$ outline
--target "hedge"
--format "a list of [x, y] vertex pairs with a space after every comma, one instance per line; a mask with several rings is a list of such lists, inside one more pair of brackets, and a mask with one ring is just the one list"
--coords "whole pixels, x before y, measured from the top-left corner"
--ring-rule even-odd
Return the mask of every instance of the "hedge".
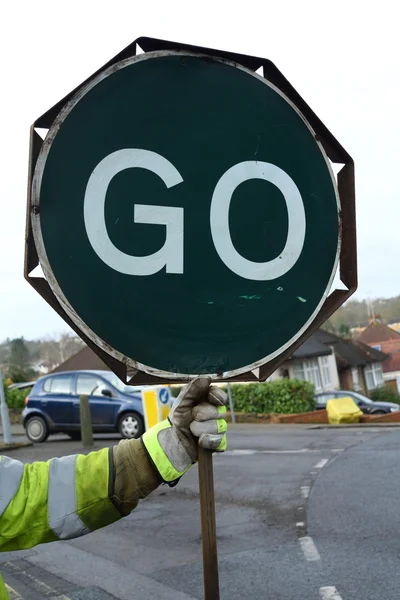
[[[231, 386], [234, 408], [237, 412], [270, 414], [271, 413], [283, 413], [290, 414], [310, 411], [315, 409], [314, 392], [314, 387], [311, 383], [294, 379], [282, 379], [264, 383], [238, 384], [232, 384]], [[171, 389], [172, 394], [176, 397], [182, 388], [177, 386]]]
[[294, 379], [282, 379], [264, 383], [240, 384], [235, 384], [231, 385], [234, 408], [237, 412], [258, 413], [268, 414], [273, 413], [284, 413], [288, 414], [305, 412], [310, 411], [315, 409], [314, 393], [314, 387], [311, 383]]
[[400, 395], [395, 389], [383, 386], [376, 388], [370, 393], [370, 398], [374, 401], [378, 401], [391, 402], [395, 403], [400, 404]]
[[24, 408], [25, 400], [26, 396], [30, 393], [30, 388], [23, 390], [14, 389], [10, 389], [5, 385], [5, 396], [6, 402], [9, 408], [21, 410]]

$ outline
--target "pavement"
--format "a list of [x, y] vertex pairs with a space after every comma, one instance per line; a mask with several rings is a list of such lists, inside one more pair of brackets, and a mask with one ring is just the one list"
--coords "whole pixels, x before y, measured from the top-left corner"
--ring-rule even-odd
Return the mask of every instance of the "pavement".
[[[399, 465], [400, 429], [372, 428], [317, 429], [311, 426], [230, 425], [229, 430], [229, 451], [214, 457], [214, 465], [221, 600], [258, 600], [263, 597], [272, 600], [398, 600], [400, 586], [399, 552], [400, 542], [400, 490]], [[193, 467], [174, 489], [162, 485], [128, 517], [108, 527], [78, 539], [39, 546], [27, 551], [0, 554], [0, 570], [9, 588], [12, 600], [105, 600], [120, 599], [191, 600], [203, 598], [200, 521], [197, 468]], [[63, 436], [52, 436], [46, 443], [11, 451], [10, 456], [26, 462], [81, 452], [81, 445]], [[117, 443], [117, 436], [95, 436], [96, 449]]]

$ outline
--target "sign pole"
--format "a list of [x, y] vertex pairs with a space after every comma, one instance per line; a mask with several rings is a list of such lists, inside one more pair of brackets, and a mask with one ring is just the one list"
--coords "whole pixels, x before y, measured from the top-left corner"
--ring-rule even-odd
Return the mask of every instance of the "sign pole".
[[212, 452], [199, 447], [198, 452], [198, 460], [201, 522], [203, 558], [204, 590], [204, 600], [219, 600], [219, 583], [218, 566], [217, 545], [214, 490]]
[[5, 444], [12, 444], [12, 436], [10, 424], [9, 417], [8, 407], [5, 400], [3, 378], [1, 368], [0, 371], [0, 405], [1, 419], [3, 431], [3, 435]]
[[230, 409], [232, 422], [234, 424], [236, 423], [236, 419], [235, 414], [233, 401], [232, 394], [231, 385], [228, 381], [227, 388], [227, 390], [229, 402]]

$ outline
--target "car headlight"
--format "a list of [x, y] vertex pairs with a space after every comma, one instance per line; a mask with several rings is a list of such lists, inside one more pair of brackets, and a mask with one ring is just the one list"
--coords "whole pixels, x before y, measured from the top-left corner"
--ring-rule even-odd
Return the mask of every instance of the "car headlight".
[[395, 407], [397, 408], [390, 408], [390, 412], [395, 413], [393, 412], [397, 412], [399, 411], [399, 407]]

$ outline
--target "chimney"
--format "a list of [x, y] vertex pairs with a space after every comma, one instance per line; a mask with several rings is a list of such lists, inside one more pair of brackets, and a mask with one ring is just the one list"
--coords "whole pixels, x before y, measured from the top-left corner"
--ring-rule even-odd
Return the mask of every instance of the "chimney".
[[370, 315], [368, 318], [369, 324], [376, 323], [382, 323], [382, 318], [380, 314], [376, 314], [378, 315]]

